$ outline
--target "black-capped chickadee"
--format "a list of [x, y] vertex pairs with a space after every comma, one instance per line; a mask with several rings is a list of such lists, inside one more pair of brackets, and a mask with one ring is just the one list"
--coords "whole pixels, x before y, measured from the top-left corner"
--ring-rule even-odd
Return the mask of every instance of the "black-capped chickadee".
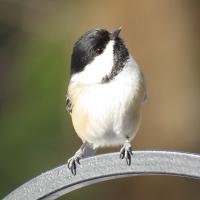
[[132, 152], [130, 142], [135, 136], [140, 124], [141, 114], [141, 107], [146, 98], [146, 89], [143, 75], [139, 67], [134, 59], [129, 53], [123, 41], [119, 36], [121, 29], [120, 28], [113, 32], [109, 32], [104, 29], [94, 29], [87, 32], [75, 43], [73, 50], [71, 61], [71, 77], [67, 92], [66, 103], [66, 107], [71, 115], [74, 128], [83, 143], [79, 150], [68, 161], [68, 167], [75, 176], [76, 172], [76, 165], [82, 157], [84, 158], [95, 154], [95, 149], [99, 147], [110, 146], [123, 145], [120, 152], [120, 157], [121, 159], [125, 158], [128, 165], [130, 165]]

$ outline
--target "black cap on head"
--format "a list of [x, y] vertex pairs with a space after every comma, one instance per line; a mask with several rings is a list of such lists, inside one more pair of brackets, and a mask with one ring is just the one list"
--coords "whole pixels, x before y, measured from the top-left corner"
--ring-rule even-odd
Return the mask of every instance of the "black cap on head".
[[77, 73], [82, 71], [86, 65], [90, 63], [96, 56], [101, 54], [104, 50], [106, 46], [110, 39], [110, 34], [107, 30], [101, 29], [94, 29], [96, 30], [91, 30], [87, 32], [82, 36], [80, 38], [75, 44], [73, 50], [71, 61], [71, 74]]
[[115, 62], [117, 62], [118, 58], [123, 60], [127, 58], [128, 52], [122, 40], [119, 36], [120, 30], [121, 32], [121, 27], [119, 28], [113, 32], [108, 32], [107, 30], [103, 29], [94, 29], [87, 32], [81, 36], [74, 46], [71, 61], [71, 75], [78, 73], [84, 70], [84, 67], [93, 61], [95, 57], [103, 53], [103, 52], [106, 47], [106, 46], [110, 40], [114, 40], [115, 42], [114, 49], [113, 53], [115, 54]]

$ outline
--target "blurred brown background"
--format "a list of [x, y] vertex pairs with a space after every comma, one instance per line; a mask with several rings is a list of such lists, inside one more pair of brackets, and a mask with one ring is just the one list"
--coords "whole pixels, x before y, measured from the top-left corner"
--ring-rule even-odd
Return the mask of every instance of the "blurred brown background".
[[[62, 0], [58, 1], [52, 0], [0, 0], [0, 198], [8, 193], [26, 181], [47, 170], [55, 167], [66, 162], [69, 157], [77, 150], [81, 142], [74, 132], [69, 116], [65, 110], [65, 92], [69, 78], [70, 57], [73, 44], [81, 34], [90, 29], [96, 27], [105, 28], [111, 31], [122, 25], [123, 29], [121, 34], [130, 50], [144, 71], [148, 87], [148, 101], [143, 108], [143, 121], [139, 133], [133, 143], [136, 149], [165, 149], [200, 153], [200, 33], [200, 0], [126, 0], [122, 1]], [[115, 180], [90, 186], [71, 193], [60, 199], [113, 199], [117, 200], [126, 199], [146, 199], [150, 200], [159, 199], [182, 199], [200, 199], [200, 181], [183, 178], [156, 176], [149, 177], [136, 177]], [[110, 151], [114, 149], [99, 150], [99, 153]]]

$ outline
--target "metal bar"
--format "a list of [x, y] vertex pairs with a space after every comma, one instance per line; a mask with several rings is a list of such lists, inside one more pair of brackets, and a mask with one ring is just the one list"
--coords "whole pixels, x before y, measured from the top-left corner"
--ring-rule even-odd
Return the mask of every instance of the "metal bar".
[[173, 175], [189, 177], [194, 178], [200, 178], [200, 155], [193, 154], [189, 153], [185, 153], [164, 151], [134, 151], [133, 153], [131, 166], [127, 166], [126, 161], [119, 159], [119, 153], [112, 153], [100, 155], [88, 158], [81, 160], [81, 165], [77, 167], [77, 172], [76, 176], [73, 176], [66, 166], [66, 164], [46, 172], [34, 178], [18, 188], [5, 197], [3, 200], [22, 200], [55, 199], [67, 193], [82, 187], [107, 180], [116, 179], [116, 178], [133, 176], [140, 175]]

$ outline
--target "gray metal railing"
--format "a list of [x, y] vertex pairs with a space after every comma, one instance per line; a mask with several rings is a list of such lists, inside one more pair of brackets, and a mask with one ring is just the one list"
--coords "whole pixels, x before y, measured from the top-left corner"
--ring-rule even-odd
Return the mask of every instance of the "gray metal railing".
[[131, 166], [127, 166], [126, 161], [119, 159], [119, 153], [112, 153], [100, 155], [88, 158], [81, 160], [81, 165], [77, 167], [77, 173], [74, 177], [68, 169], [66, 164], [41, 174], [38, 177], [34, 178], [18, 188], [5, 197], [3, 200], [22, 200], [55, 199], [67, 193], [82, 187], [107, 180], [116, 179], [116, 178], [143, 175], [170, 175], [183, 176], [193, 178], [200, 178], [200, 155], [188, 153], [173, 152], [165, 151], [134, 151], [133, 153]]

